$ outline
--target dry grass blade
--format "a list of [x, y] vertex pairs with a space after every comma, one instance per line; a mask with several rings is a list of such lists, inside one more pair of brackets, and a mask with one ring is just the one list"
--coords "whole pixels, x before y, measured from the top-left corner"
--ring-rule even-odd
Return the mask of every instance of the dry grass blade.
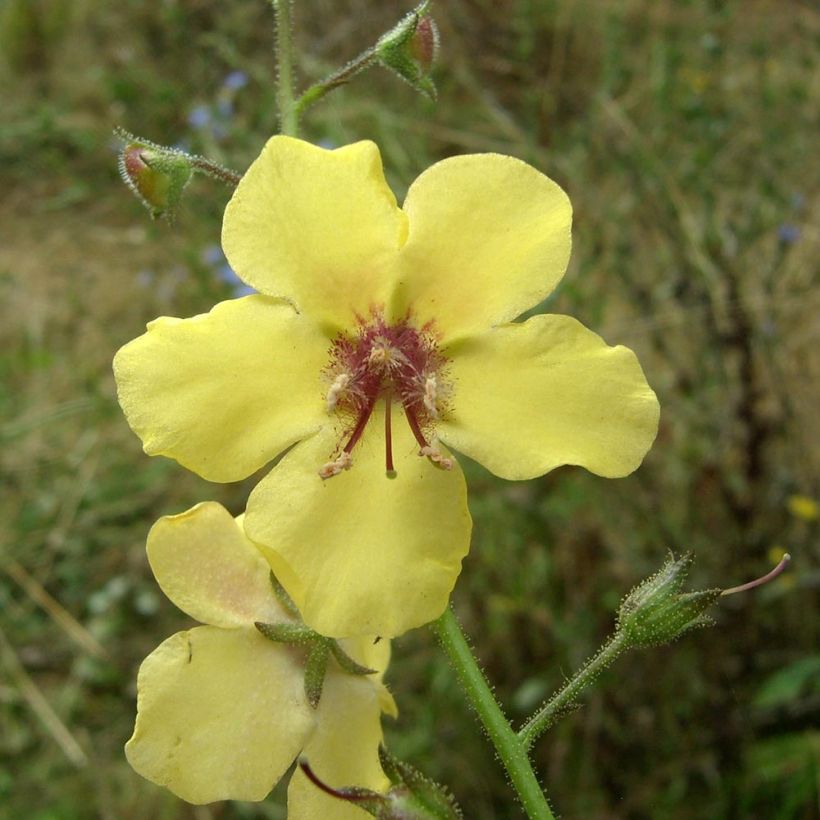
[[82, 768], [87, 764], [88, 758], [83, 750], [26, 671], [13, 646], [0, 627], [0, 659], [9, 672], [9, 676], [16, 685], [25, 700], [43, 724], [53, 739], [59, 746], [70, 762], [78, 768]]
[[29, 597], [48, 614], [69, 637], [83, 649], [94, 657], [101, 658], [106, 657], [106, 651], [88, 630], [80, 623], [52, 596], [47, 592], [39, 582], [26, 571], [24, 567], [16, 561], [10, 561], [1, 568], [29, 595]]

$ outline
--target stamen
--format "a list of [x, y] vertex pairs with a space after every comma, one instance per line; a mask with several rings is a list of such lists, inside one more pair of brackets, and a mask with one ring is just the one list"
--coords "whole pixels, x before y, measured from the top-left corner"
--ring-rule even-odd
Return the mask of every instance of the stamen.
[[323, 479], [327, 479], [340, 474], [342, 472], [349, 469], [352, 465], [352, 458], [349, 452], [343, 451], [338, 458], [323, 465], [319, 471], [319, 476]]
[[389, 362], [390, 358], [390, 348], [382, 345], [373, 348], [368, 357], [368, 365], [380, 368]]
[[392, 395], [389, 391], [385, 397], [385, 457], [386, 471], [390, 477], [395, 476], [395, 471], [393, 459], [392, 438], [392, 416], [391, 411], [392, 399]]
[[433, 419], [438, 419], [438, 412], [436, 404], [437, 394], [437, 381], [435, 375], [429, 375], [426, 379], [424, 389], [423, 403], [428, 412]]
[[357, 423], [350, 438], [344, 448], [345, 453], [350, 454], [352, 450], [361, 437], [373, 411], [375, 404], [375, 398], [366, 407], [361, 413]]
[[404, 408], [409, 425], [423, 455], [435, 465], [448, 470], [453, 466], [453, 460], [447, 457], [435, 441], [428, 441], [424, 431], [431, 430], [440, 418], [447, 401], [449, 388], [440, 371], [446, 365], [446, 358], [438, 351], [432, 325], [414, 328], [408, 317], [394, 324], [387, 324], [375, 308], [369, 320], [359, 320], [356, 334], [341, 334], [334, 341], [331, 350], [331, 360], [326, 372], [328, 380], [325, 397], [327, 413], [353, 423], [347, 434], [347, 442], [333, 451], [333, 460], [323, 466], [320, 473], [323, 477], [330, 477], [348, 469], [354, 448], [361, 439], [377, 402], [385, 399], [385, 466], [388, 477], [395, 477], [395, 468], [392, 437], [392, 408], [394, 403]]
[[405, 402], [404, 406], [406, 418], [413, 434], [421, 448], [430, 447], [421, 430], [414, 410]]
[[329, 414], [333, 412], [341, 395], [347, 388], [351, 381], [351, 375], [347, 373], [341, 373], [335, 379], [327, 393], [326, 400], [327, 411]]
[[453, 466], [453, 461], [451, 458], [444, 456], [438, 448], [435, 441], [431, 443], [426, 440], [421, 430], [414, 410], [405, 403], [405, 414], [409, 425], [416, 439], [420, 446], [420, 455], [426, 457], [434, 464], [445, 470], [451, 470]]

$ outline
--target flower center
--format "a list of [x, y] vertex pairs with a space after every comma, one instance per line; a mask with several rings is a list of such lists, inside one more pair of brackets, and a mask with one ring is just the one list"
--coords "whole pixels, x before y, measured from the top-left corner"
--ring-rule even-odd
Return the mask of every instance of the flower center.
[[352, 467], [352, 452], [361, 438], [378, 402], [384, 401], [385, 466], [389, 475], [395, 475], [392, 447], [392, 406], [395, 401], [401, 404], [409, 426], [420, 448], [419, 453], [441, 469], [452, 469], [452, 460], [441, 453], [431, 428], [445, 409], [449, 390], [442, 378], [447, 361], [437, 348], [434, 337], [428, 329], [416, 329], [407, 319], [392, 325], [386, 324], [380, 315], [375, 315], [367, 322], [361, 322], [355, 335], [342, 334], [334, 340], [331, 349], [331, 360], [326, 372], [329, 385], [326, 395], [327, 410], [344, 420], [348, 428], [334, 458], [322, 466], [318, 473], [324, 480]]

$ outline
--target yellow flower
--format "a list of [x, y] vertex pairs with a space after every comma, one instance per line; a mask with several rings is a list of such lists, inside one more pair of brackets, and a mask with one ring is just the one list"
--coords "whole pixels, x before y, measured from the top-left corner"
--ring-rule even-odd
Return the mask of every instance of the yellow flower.
[[560, 187], [523, 161], [495, 154], [460, 156], [438, 162], [414, 181], [400, 210], [384, 179], [378, 149], [368, 141], [329, 151], [281, 135], [271, 139], [238, 186], [223, 218], [223, 247], [233, 269], [261, 294], [228, 301], [193, 319], [161, 318], [118, 353], [115, 363], [120, 403], [148, 453], [168, 455], [211, 481], [234, 481], [248, 476], [296, 443], [250, 495], [245, 526], [252, 539], [275, 549], [274, 568], [311, 627], [333, 637], [373, 633], [390, 637], [436, 618], [443, 611], [469, 546], [470, 526], [463, 475], [445, 443], [507, 479], [530, 479], [563, 464], [580, 465], [604, 477], [624, 476], [637, 468], [656, 435], [659, 407], [631, 350], [610, 346], [569, 316], [539, 315], [519, 324], [511, 321], [543, 300], [563, 277], [570, 251], [571, 206]]
[[[378, 747], [382, 740], [381, 711], [395, 714], [395, 706], [379, 675], [360, 676], [348, 674], [330, 662], [317, 710], [309, 706], [304, 691], [304, 661], [298, 649], [266, 639], [253, 623], [284, 623], [288, 619], [271, 586], [270, 568], [230, 514], [218, 504], [208, 501], [180, 515], [159, 519], [148, 538], [148, 555], [153, 572], [166, 595], [182, 610], [206, 625], [173, 635], [146, 658], [138, 675], [138, 712], [134, 734], [125, 747], [128, 760], [137, 773], [197, 805], [223, 799], [263, 800], [301, 752], [315, 770], [335, 786], [360, 785], [380, 792], [390, 785], [379, 764]], [[367, 815], [320, 792], [297, 769], [288, 789], [289, 819], [319, 817], [346, 820]], [[368, 667], [383, 670], [389, 658], [389, 642], [370, 639], [346, 642], [344, 649]]]
[[810, 522], [816, 520], [819, 514], [817, 501], [805, 495], [795, 494], [788, 497], [787, 502], [787, 508], [792, 515], [804, 521]]

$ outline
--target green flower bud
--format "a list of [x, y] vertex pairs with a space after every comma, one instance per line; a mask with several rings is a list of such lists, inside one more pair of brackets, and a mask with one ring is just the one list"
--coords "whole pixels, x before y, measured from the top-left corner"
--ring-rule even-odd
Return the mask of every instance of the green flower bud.
[[712, 619], [705, 615], [705, 610], [721, 596], [721, 589], [714, 589], [684, 593], [681, 590], [692, 562], [692, 555], [686, 555], [676, 560], [672, 555], [658, 573], [645, 580], [631, 591], [621, 605], [618, 617], [618, 632], [625, 640], [627, 646], [644, 647], [659, 645], [673, 641], [692, 629], [713, 624]]
[[185, 189], [193, 174], [194, 166], [191, 158], [183, 152], [132, 139], [130, 135], [122, 133], [121, 136], [129, 140], [119, 154], [119, 168], [122, 179], [148, 209], [153, 218], [162, 217], [172, 221]]
[[453, 797], [446, 788], [428, 778], [409, 764], [394, 756], [382, 745], [379, 750], [380, 762], [385, 773], [391, 781], [392, 786], [388, 793], [394, 812], [390, 817], [426, 820], [431, 817], [440, 820], [457, 820], [463, 816]]
[[384, 34], [377, 42], [374, 51], [376, 57], [383, 66], [392, 70], [416, 89], [432, 99], [436, 99], [436, 88], [430, 76], [437, 54], [439, 42], [438, 30], [433, 18], [426, 14], [430, 0], [426, 0], [403, 18], [394, 28]]

